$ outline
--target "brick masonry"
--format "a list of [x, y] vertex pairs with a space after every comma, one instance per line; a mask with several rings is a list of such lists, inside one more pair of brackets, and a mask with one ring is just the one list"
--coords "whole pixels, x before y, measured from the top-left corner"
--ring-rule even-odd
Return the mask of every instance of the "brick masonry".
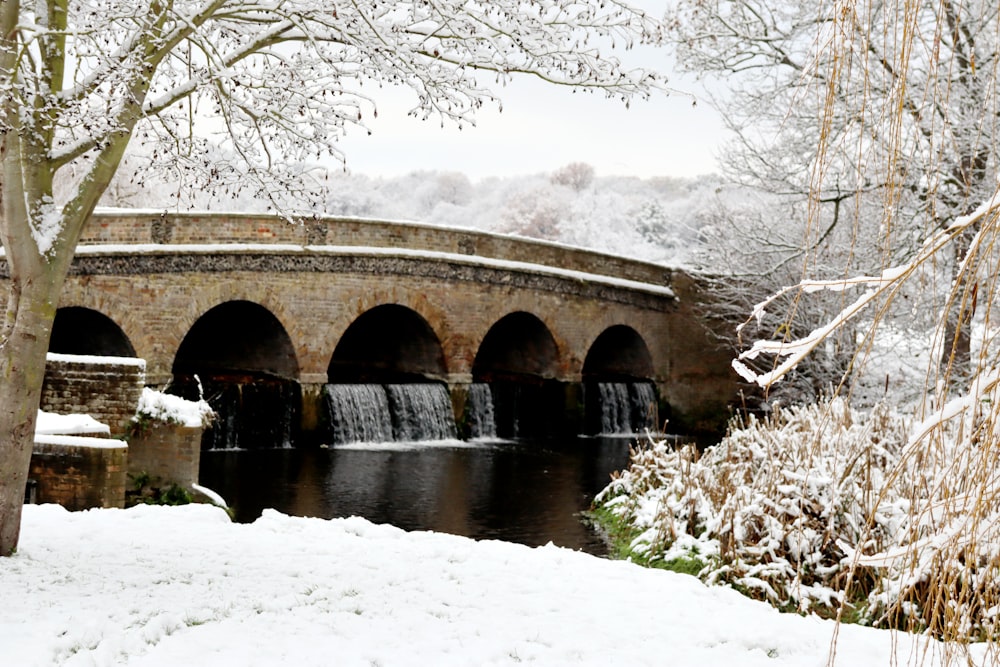
[[49, 436], [37, 435], [35, 441], [28, 478], [35, 483], [35, 501], [39, 503], [57, 503], [70, 510], [97, 508], [123, 507], [127, 468], [128, 448], [127, 443], [117, 440], [72, 436]]
[[50, 354], [47, 361], [41, 409], [60, 414], [87, 414], [110, 426], [112, 438], [128, 437], [128, 444], [116, 439], [70, 436], [36, 436], [29, 477], [34, 483], [34, 501], [56, 503], [73, 510], [97, 507], [123, 507], [126, 487], [131, 485], [130, 477], [146, 474], [157, 485], [175, 484], [189, 489], [197, 483], [200, 463], [202, 429], [157, 421], [133, 422], [145, 378], [145, 361], [137, 359]]
[[50, 354], [47, 361], [41, 403], [42, 410], [59, 414], [88, 414], [98, 421], [109, 426], [111, 438], [122, 438], [128, 433], [131, 420], [135, 413], [145, 380], [145, 362], [141, 359], [55, 355]]
[[119, 244], [203, 244], [238, 243], [391, 248], [440, 252], [524, 262], [612, 276], [655, 284], [669, 284], [673, 270], [664, 266], [536, 240], [464, 229], [425, 224], [336, 217], [290, 221], [271, 215], [208, 213], [116, 213], [95, 213], [83, 234], [80, 245]]
[[152, 421], [137, 426], [129, 439], [128, 474], [133, 477], [143, 474], [148, 475], [153, 482], [160, 484], [174, 484], [189, 489], [198, 482], [201, 450], [202, 427], [190, 427], [156, 421]]

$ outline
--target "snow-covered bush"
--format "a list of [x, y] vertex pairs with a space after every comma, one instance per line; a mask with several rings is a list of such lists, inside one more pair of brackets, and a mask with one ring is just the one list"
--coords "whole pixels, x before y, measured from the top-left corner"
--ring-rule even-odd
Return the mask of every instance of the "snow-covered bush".
[[[598, 496], [597, 505], [637, 530], [629, 549], [651, 563], [695, 558], [705, 563], [698, 576], [708, 583], [725, 583], [782, 608], [833, 614], [873, 625], [926, 630], [945, 637], [975, 638], [994, 633], [1000, 595], [997, 585], [1000, 543], [996, 538], [1000, 504], [995, 497], [974, 496], [964, 487], [972, 472], [997, 459], [990, 447], [958, 447], [958, 431], [971, 425], [957, 425], [950, 441], [911, 436], [911, 421], [881, 405], [866, 413], [853, 410], [841, 397], [818, 405], [780, 410], [765, 420], [751, 418], [701, 454], [693, 444], [676, 447], [666, 440], [633, 450], [631, 465]], [[981, 536], [979, 541], [949, 539], [960, 533]], [[968, 522], [976, 522], [982, 529], [970, 532]]]
[[164, 393], [145, 387], [142, 391], [137, 409], [137, 413], [132, 421], [139, 422], [152, 420], [178, 424], [189, 427], [206, 427], [210, 425], [216, 414], [205, 399], [197, 401], [192, 401], [176, 396]]

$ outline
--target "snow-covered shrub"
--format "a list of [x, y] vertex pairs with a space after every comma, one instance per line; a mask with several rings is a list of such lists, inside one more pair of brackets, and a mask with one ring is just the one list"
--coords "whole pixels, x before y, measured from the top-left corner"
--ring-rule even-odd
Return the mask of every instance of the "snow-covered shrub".
[[176, 396], [163, 393], [146, 387], [142, 390], [136, 414], [132, 421], [138, 423], [152, 420], [178, 424], [189, 427], [206, 427], [210, 425], [216, 414], [205, 399], [197, 401], [192, 401]]
[[997, 525], [996, 498], [961, 497], [968, 470], [983, 466], [993, 454], [984, 448], [956, 447], [940, 439], [912, 438], [909, 420], [881, 405], [868, 412], [853, 411], [841, 397], [818, 405], [780, 410], [764, 421], [751, 417], [744, 425], [733, 428], [724, 440], [700, 454], [694, 445], [676, 447], [664, 440], [633, 451], [632, 462], [597, 498], [598, 505], [639, 530], [630, 550], [653, 563], [694, 556], [707, 563], [698, 576], [709, 583], [725, 583], [782, 608], [833, 614], [844, 604], [844, 618], [882, 626], [920, 628], [946, 637], [944, 618], [962, 614], [965, 638], [992, 632], [1000, 598], [997, 581], [1000, 544], [994, 539], [954, 546], [947, 537], [968, 530], [968, 521], [981, 521], [984, 528]]

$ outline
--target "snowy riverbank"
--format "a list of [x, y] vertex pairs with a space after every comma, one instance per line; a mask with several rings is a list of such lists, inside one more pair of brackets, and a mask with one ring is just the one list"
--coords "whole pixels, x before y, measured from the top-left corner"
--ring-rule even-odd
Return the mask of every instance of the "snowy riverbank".
[[[501, 542], [481, 542], [437, 533], [410, 533], [358, 519], [328, 520], [292, 518], [269, 511], [254, 524], [233, 524], [221, 510], [208, 506], [154, 507], [69, 513], [56, 506], [27, 506], [21, 548], [13, 558], [0, 561], [0, 642], [4, 665], [296, 665], [500, 665], [530, 662], [546, 665], [820, 666], [826, 664], [836, 629], [832, 622], [783, 614], [728, 589], [706, 587], [693, 577], [643, 568], [554, 547], [532, 548]], [[854, 667], [892, 665], [894, 634], [846, 625], [839, 630], [835, 664]], [[915, 645], [909, 636], [895, 636], [898, 664], [907, 664]]]

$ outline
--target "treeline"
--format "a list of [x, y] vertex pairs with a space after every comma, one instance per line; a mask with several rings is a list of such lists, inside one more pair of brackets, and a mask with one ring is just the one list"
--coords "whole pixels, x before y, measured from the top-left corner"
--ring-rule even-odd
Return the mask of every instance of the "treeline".
[[[312, 213], [422, 222], [512, 234], [590, 248], [659, 263], [684, 264], [698, 261], [696, 248], [705, 210], [726, 193], [721, 180], [713, 175], [694, 178], [600, 176], [592, 166], [574, 162], [554, 172], [474, 181], [459, 172], [422, 171], [396, 177], [380, 177], [337, 171], [307, 174], [314, 184]], [[274, 211], [275, 201], [249, 189], [235, 191], [193, 187], [162, 175], [149, 175], [137, 161], [123, 169], [101, 203], [116, 207], [257, 211]]]

